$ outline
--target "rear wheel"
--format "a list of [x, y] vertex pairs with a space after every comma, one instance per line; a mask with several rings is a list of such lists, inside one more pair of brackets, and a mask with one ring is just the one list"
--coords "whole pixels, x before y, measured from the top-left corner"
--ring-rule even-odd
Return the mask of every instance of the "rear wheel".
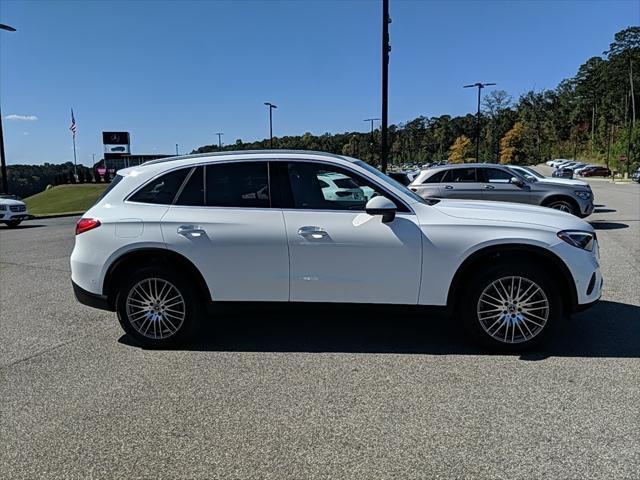
[[175, 346], [185, 344], [192, 338], [199, 323], [200, 301], [192, 290], [188, 281], [181, 275], [163, 267], [146, 267], [128, 276], [118, 292], [116, 303], [118, 318], [123, 329], [139, 344], [152, 347]]
[[530, 348], [543, 341], [552, 327], [561, 315], [561, 299], [556, 285], [543, 269], [531, 263], [524, 263], [520, 265], [508, 264], [497, 265], [475, 275], [469, 282], [469, 288], [461, 309], [467, 329], [474, 338], [489, 348], [507, 351], [522, 351]]

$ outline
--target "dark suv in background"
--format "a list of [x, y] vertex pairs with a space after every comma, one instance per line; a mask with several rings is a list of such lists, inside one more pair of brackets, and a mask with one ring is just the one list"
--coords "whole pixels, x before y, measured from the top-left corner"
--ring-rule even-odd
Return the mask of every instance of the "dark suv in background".
[[585, 187], [546, 182], [542, 180], [521, 176], [505, 166], [496, 164], [468, 163], [462, 164], [444, 165], [423, 170], [411, 184], [409, 188], [424, 198], [430, 197], [498, 201], [524, 203], [549, 207], [583, 217], [590, 215], [594, 210], [593, 194], [589, 186]]

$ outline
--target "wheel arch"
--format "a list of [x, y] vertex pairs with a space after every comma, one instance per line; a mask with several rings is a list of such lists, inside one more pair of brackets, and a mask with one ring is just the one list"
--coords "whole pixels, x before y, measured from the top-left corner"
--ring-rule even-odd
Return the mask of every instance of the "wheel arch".
[[534, 261], [548, 269], [561, 290], [563, 299], [569, 299], [563, 302], [563, 307], [566, 312], [572, 311], [577, 304], [578, 300], [575, 282], [569, 269], [563, 260], [551, 251], [539, 246], [523, 244], [502, 244], [485, 247], [472, 253], [464, 260], [454, 275], [449, 290], [447, 298], [447, 306], [449, 310], [454, 310], [457, 301], [462, 295], [465, 282], [478, 268], [495, 264], [496, 262], [515, 261], [525, 259]]
[[202, 274], [199, 270], [189, 259], [178, 253], [168, 249], [153, 247], [146, 247], [128, 251], [114, 261], [109, 267], [105, 276], [103, 284], [103, 295], [106, 296], [109, 307], [115, 308], [118, 284], [121, 278], [128, 273], [143, 266], [156, 265], [169, 266], [182, 272], [194, 281], [197, 295], [208, 305], [211, 301], [211, 294], [204, 278]]
[[576, 200], [571, 197], [567, 195], [559, 194], [553, 194], [544, 198], [541, 203], [541, 206], [547, 206], [556, 201], [564, 201], [570, 203], [576, 212], [580, 213], [580, 206]]

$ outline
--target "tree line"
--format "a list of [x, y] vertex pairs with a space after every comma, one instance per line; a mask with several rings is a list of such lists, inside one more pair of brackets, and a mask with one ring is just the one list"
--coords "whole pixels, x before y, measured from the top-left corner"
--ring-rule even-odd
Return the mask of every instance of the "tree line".
[[[494, 90], [485, 95], [482, 102], [481, 125], [482, 129], [479, 159], [475, 159], [476, 115], [421, 117], [389, 127], [390, 164], [419, 163], [446, 160], [453, 162], [477, 161], [522, 164], [535, 164], [551, 158], [571, 158], [606, 164], [615, 171], [638, 168], [638, 148], [640, 144], [640, 128], [636, 121], [638, 111], [637, 94], [640, 72], [640, 27], [633, 26], [616, 33], [612, 42], [603, 54], [589, 59], [580, 67], [574, 77], [563, 81], [554, 89], [527, 92], [515, 100], [505, 90]], [[286, 149], [317, 150], [361, 158], [375, 165], [379, 164], [380, 129], [372, 133], [350, 132], [331, 134], [274, 137], [274, 147]], [[224, 150], [260, 149], [269, 148], [269, 139], [245, 143], [239, 139], [235, 143], [221, 148], [214, 144], [202, 146], [192, 153], [203, 153]]]

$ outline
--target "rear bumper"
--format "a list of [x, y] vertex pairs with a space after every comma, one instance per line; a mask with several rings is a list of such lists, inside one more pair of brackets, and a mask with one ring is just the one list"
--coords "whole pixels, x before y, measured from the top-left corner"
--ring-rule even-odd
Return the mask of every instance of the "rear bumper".
[[94, 308], [111, 311], [114, 311], [114, 309], [110, 304], [106, 295], [102, 295], [86, 291], [72, 281], [72, 284], [75, 296], [78, 301], [83, 304]]

